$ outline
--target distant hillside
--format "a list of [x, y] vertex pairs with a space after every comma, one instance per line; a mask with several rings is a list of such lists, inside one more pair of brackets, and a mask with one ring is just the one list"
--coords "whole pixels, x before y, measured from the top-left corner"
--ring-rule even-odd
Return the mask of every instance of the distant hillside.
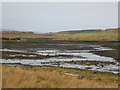
[[99, 29], [90, 29], [88, 30], [75, 30], [65, 31], [57, 32], [60, 34], [73, 34], [82, 33], [86, 33], [99, 32], [103, 30]]
[[36, 34], [33, 32], [27, 32], [15, 31], [3, 31], [0, 33], [5, 34], [19, 34], [17, 35], [22, 34]]
[[120, 30], [120, 29], [114, 28], [109, 29], [103, 30], [99, 29], [83, 30], [75, 30], [63, 31], [55, 33], [47, 33], [37, 34], [33, 32], [28, 32], [12, 31], [4, 31], [0, 32], [2, 33], [2, 36], [0, 37], [5, 38], [37, 38], [48, 39], [57, 40], [61, 40], [76, 41], [119, 41], [118, 33]]
[[57, 33], [56, 36], [55, 40], [63, 40], [78, 41], [119, 41], [118, 33], [120, 30], [120, 29], [115, 28], [111, 29], [113, 28], [109, 29], [103, 30], [81, 30], [77, 31], [79, 30], [75, 31], [65, 31]]

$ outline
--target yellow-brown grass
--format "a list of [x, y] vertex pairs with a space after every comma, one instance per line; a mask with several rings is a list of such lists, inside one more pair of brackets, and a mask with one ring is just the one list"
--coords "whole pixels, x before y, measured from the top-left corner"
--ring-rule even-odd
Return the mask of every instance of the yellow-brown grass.
[[2, 80], [3, 84], [3, 88], [117, 88], [117, 83], [113, 82], [114, 83], [104, 83], [93, 80], [88, 80], [87, 78], [79, 79], [77, 77], [73, 76], [62, 75], [57, 72], [48, 71], [42, 70], [36, 70], [28, 69], [28, 70], [21, 67], [13, 67], [3, 66], [3, 69], [2, 73], [3, 75]]

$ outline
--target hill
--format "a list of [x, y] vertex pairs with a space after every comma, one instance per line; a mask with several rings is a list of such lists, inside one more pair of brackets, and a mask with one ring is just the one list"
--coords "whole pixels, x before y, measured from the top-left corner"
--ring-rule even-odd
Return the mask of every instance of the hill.
[[99, 29], [83, 30], [75, 30], [63, 31], [55, 33], [49, 33], [37, 34], [33, 32], [28, 32], [12, 31], [4, 31], [0, 32], [2, 33], [2, 38], [30, 38], [28, 39], [33, 38], [37, 38], [48, 39], [57, 40], [61, 40], [76, 41], [119, 41], [118, 37], [118, 33], [120, 29], [116, 28], [112, 28], [114, 29], [109, 29], [103, 30]]
[[87, 30], [75, 30], [65, 31], [57, 32], [60, 34], [72, 34], [85, 33], [98, 32], [103, 31], [100, 29], [91, 29]]
[[119, 41], [118, 37], [118, 33], [120, 29], [115, 28], [113, 29], [99, 30], [87, 30], [73, 31], [68, 31], [60, 32], [56, 34], [56, 39], [54, 40], [65, 40], [80, 41]]
[[27, 32], [15, 31], [3, 31], [0, 33], [5, 34], [36, 34], [33, 32], [29, 32], [31, 31]]

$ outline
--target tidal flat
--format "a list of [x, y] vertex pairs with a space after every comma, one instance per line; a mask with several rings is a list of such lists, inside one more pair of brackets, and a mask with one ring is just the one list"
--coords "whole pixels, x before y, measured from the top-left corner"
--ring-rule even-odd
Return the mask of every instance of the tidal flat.
[[[87, 87], [90, 88], [102, 87], [109, 88], [116, 88], [118, 87], [119, 67], [119, 63], [118, 54], [117, 56], [119, 42], [86, 42], [58, 41], [50, 41], [44, 40], [43, 42], [39, 41], [35, 42], [31, 40], [26, 40], [28, 41], [5, 41], [2, 43], [3, 45], [1, 49], [0, 48], [0, 53], [2, 53], [2, 57], [0, 61], [2, 63], [4, 75], [3, 80], [3, 86], [6, 87], [10, 87], [10, 86], [6, 84], [7, 79], [11, 81], [11, 79], [7, 78], [6, 78], [8, 74], [9, 69], [14, 71], [9, 73], [13, 74], [11, 75], [15, 75], [16, 78], [19, 77], [19, 79], [22, 79], [22, 75], [27, 74], [26, 77], [30, 77], [26, 72], [31, 73], [32, 75], [33, 72], [38, 74], [38, 76], [35, 75], [34, 77], [36, 85], [32, 85], [30, 86], [34, 88], [41, 87], [49, 88], [56, 87], [65, 88], [65, 86], [61, 84], [64, 83], [62, 82], [67, 83], [68, 87], [72, 88], [73, 87], [78, 88], [76, 87], [83, 88]], [[47, 75], [47, 73], [52, 73], [57, 73], [59, 77], [63, 77], [59, 83], [58, 79], [54, 81], [49, 84], [50, 82], [48, 78], [49, 76], [43, 77], [45, 78], [44, 83], [43, 83], [41, 79], [39, 80], [40, 86], [39, 86], [37, 81], [36, 81], [40, 74], [39, 73], [45, 71]], [[69, 77], [73, 77], [72, 78], [68, 78], [71, 80], [75, 80], [74, 79], [79, 82], [78, 83], [82, 82], [83, 84], [84, 85], [80, 85], [76, 83], [74, 85], [69, 83], [68, 79], [65, 80], [68, 80], [68, 82], [63, 80], [64, 76], [65, 78]], [[26, 80], [15, 81], [13, 82], [19, 83], [18, 85], [14, 85], [14, 83], [11, 87], [17, 86], [15, 87], [29, 87], [26, 85], [22, 84], [23, 82], [30, 83], [26, 81], [29, 79]], [[89, 86], [85, 86], [85, 81], [88, 82]], [[53, 78], [57, 78], [56, 74], [55, 74]], [[92, 81], [94, 85], [90, 84], [91, 80]], [[22, 73], [24, 74], [18, 72], [20, 69], [20, 72], [24, 72]], [[16, 75], [17, 72], [19, 76]], [[41, 85], [44, 84], [45, 82], [45, 85]], [[74, 82], [72, 81], [70, 81], [70, 82]], [[59, 84], [56, 83], [58, 82]]]

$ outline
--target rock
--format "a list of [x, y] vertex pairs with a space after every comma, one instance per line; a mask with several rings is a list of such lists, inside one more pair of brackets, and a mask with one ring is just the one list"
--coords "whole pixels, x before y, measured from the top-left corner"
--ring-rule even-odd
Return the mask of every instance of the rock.
[[78, 79], [83, 79], [85, 77], [83, 76], [78, 76]]

